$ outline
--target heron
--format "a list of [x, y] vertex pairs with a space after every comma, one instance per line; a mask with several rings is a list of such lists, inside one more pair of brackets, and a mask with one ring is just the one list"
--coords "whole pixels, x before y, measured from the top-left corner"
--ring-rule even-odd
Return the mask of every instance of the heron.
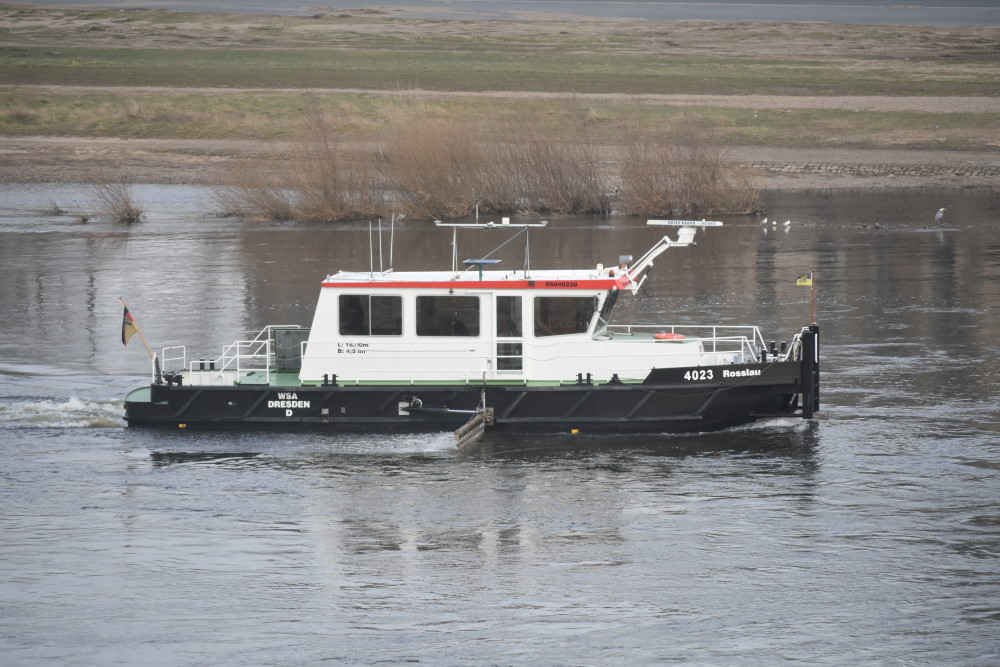
[[935, 224], [936, 223], [938, 223], [943, 218], [946, 208], [940, 208], [936, 213], [934, 217]]

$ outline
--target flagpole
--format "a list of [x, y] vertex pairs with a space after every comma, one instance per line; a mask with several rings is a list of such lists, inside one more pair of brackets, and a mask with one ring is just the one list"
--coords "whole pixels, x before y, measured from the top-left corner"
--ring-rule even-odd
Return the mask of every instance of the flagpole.
[[[138, 325], [135, 321], [133, 316], [132, 321], [133, 327], [135, 325], [136, 331], [146, 350], [150, 358], [154, 360], [154, 355], [151, 350], [148, 344], [144, 338]], [[120, 296], [119, 300], [123, 307], [127, 310], [127, 306], [122, 298]]]

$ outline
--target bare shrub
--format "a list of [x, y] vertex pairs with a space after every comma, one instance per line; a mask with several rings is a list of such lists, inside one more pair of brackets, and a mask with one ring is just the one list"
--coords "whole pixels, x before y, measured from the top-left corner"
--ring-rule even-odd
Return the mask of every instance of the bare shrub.
[[48, 216], [61, 216], [67, 214], [66, 210], [61, 208], [55, 200], [50, 200], [46, 208], [42, 210], [42, 214]]
[[385, 206], [384, 183], [378, 156], [368, 151], [347, 151], [339, 143], [328, 116], [315, 97], [307, 96], [305, 100], [305, 118], [292, 155], [285, 160], [280, 171], [259, 162], [241, 164], [233, 169], [228, 183], [214, 189], [214, 197], [223, 214], [239, 215], [248, 219], [279, 221], [294, 219], [309, 221], [331, 221], [355, 219], [384, 214], [380, 209]]
[[389, 174], [399, 211], [413, 217], [448, 218], [467, 215], [474, 206], [480, 187], [485, 157], [475, 129], [441, 120], [400, 116], [394, 120], [387, 137], [387, 159]]
[[759, 191], [747, 169], [730, 164], [722, 165], [722, 176], [717, 183], [716, 187], [711, 190], [708, 199], [712, 204], [711, 210], [706, 210], [705, 213], [750, 214], [757, 212], [760, 208]]
[[599, 151], [591, 141], [583, 117], [577, 117], [575, 123], [567, 123], [559, 133], [548, 131], [538, 123], [523, 123], [510, 131], [510, 140], [505, 143], [495, 140], [494, 145], [498, 158], [495, 164], [502, 171], [497, 177], [507, 174], [516, 176], [514, 186], [518, 193], [517, 208], [541, 213], [572, 214], [603, 212], [607, 207], [603, 194], [606, 188], [602, 182]]
[[384, 179], [378, 156], [364, 151], [349, 151], [341, 145], [327, 115], [315, 97], [306, 99], [306, 122], [298, 143], [289, 185], [297, 192], [296, 218], [313, 221], [328, 221], [360, 218], [385, 214]]
[[402, 208], [408, 215], [439, 218], [466, 216], [478, 201], [481, 213], [540, 212], [566, 214], [602, 211], [607, 208], [600, 176], [600, 159], [586, 132], [585, 122], [565, 124], [557, 130], [547, 130], [537, 118], [521, 117], [504, 121], [485, 115], [472, 124], [457, 125], [445, 120], [419, 117], [398, 115], [387, 138], [390, 177]]
[[222, 215], [237, 215], [255, 221], [280, 221], [289, 220], [294, 217], [293, 206], [294, 197], [288, 186], [286, 178], [256, 164], [243, 164], [232, 169], [230, 178], [228, 183], [213, 188], [213, 195]]
[[132, 184], [124, 174], [117, 172], [98, 172], [91, 184], [93, 206], [99, 215], [116, 221], [129, 223], [138, 222], [144, 213], [144, 209], [135, 201], [132, 189]]
[[284, 171], [277, 173], [255, 165], [234, 170], [234, 180], [215, 194], [224, 211], [255, 219], [328, 221], [384, 217], [393, 211], [417, 218], [454, 218], [468, 215], [478, 203], [480, 213], [520, 213], [579, 214], [608, 212], [613, 204], [623, 205], [628, 213], [638, 215], [732, 213], [753, 211], [757, 204], [756, 193], [747, 176], [726, 163], [713, 132], [689, 122], [664, 141], [651, 130], [634, 126], [624, 130], [619, 174], [613, 171], [604, 148], [591, 138], [587, 115], [574, 108], [547, 125], [543, 117], [524, 115], [503, 120], [486, 113], [464, 123], [438, 117], [422, 103], [406, 100], [388, 110], [382, 148], [348, 147], [339, 142], [337, 129], [316, 98], [307, 96], [302, 131]]
[[749, 177], [726, 163], [714, 133], [710, 129], [689, 122], [673, 132], [666, 141], [658, 139], [652, 132], [633, 127], [626, 130], [621, 165], [622, 188], [621, 197], [628, 214], [644, 216], [667, 215], [701, 215], [713, 213], [749, 213], [757, 207], [757, 196]]

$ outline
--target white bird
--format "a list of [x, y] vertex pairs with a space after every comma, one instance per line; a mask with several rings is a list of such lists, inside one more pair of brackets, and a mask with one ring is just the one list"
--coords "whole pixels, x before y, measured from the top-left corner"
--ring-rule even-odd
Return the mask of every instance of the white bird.
[[791, 222], [790, 220], [786, 220], [783, 224], [783, 226], [787, 228], [790, 226]]
[[768, 219], [766, 216], [761, 223], [762, 225], [766, 225], [768, 221]]
[[940, 208], [936, 213], [934, 217], [935, 224], [936, 223], [938, 223], [943, 218], [946, 208]]

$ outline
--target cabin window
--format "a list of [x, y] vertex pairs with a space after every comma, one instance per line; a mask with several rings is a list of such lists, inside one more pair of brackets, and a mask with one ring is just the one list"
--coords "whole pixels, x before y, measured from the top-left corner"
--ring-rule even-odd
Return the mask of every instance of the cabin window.
[[595, 310], [595, 299], [589, 295], [584, 297], [535, 297], [534, 302], [534, 333], [536, 337], [574, 334], [586, 332]]
[[520, 338], [522, 334], [521, 296], [496, 296], [496, 331], [498, 337], [513, 338]]
[[341, 335], [402, 335], [402, 298], [398, 296], [377, 296], [376, 295], [339, 295], [339, 330]]
[[418, 296], [416, 300], [417, 336], [480, 336], [480, 314], [479, 297], [473, 296]]
[[496, 362], [498, 371], [519, 371], [523, 370], [523, 343], [501, 342], [497, 344]]

